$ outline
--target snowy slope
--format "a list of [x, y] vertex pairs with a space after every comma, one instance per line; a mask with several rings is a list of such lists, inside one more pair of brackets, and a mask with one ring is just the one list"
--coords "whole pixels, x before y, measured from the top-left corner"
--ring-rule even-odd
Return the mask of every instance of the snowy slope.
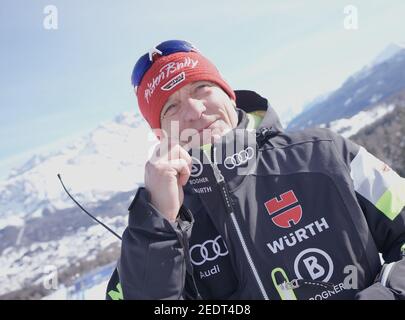
[[389, 105], [381, 104], [383, 105], [378, 105], [368, 110], [362, 111], [357, 114], [353, 117], [340, 119], [333, 121], [327, 125], [323, 124], [319, 127], [327, 127], [333, 131], [342, 135], [347, 138], [352, 136], [359, 132], [363, 128], [373, 123], [387, 114], [391, 112], [395, 109], [395, 106], [391, 104]]
[[[0, 295], [17, 290], [25, 286], [30, 285], [43, 284], [49, 274], [48, 270], [49, 266], [56, 269], [60, 273], [71, 266], [82, 260], [93, 261], [99, 252], [113, 244], [119, 244], [119, 240], [106, 230], [100, 225], [94, 225], [86, 229], [82, 228], [73, 234], [62, 238], [56, 241], [41, 242], [33, 243], [27, 247], [14, 248], [12, 247], [5, 249], [0, 256]], [[104, 219], [104, 222], [120, 234], [122, 234], [127, 222], [127, 216], [120, 216], [110, 219]]]
[[374, 60], [352, 75], [338, 88], [334, 91], [326, 95], [321, 96], [315, 100], [299, 115], [289, 122], [288, 127], [289, 130], [294, 130], [323, 125], [342, 119], [348, 119], [353, 117], [361, 112], [385, 103], [393, 96], [405, 89], [405, 47], [400, 44], [389, 44]]
[[99, 268], [98, 268], [76, 280], [75, 283], [70, 286], [63, 285], [59, 286], [50, 294], [42, 298], [44, 300], [105, 300], [106, 294], [106, 290], [108, 282], [116, 266], [116, 262], [104, 266]]
[[101, 200], [107, 200], [117, 193], [136, 189], [138, 183], [143, 181], [143, 166], [147, 159], [147, 152], [155, 140], [144, 121], [138, 116], [128, 112], [117, 117], [114, 121], [101, 125], [89, 134], [61, 151], [50, 155], [36, 155], [20, 168], [13, 170], [8, 179], [0, 184], [0, 230], [7, 226], [13, 225], [21, 227], [29, 217], [40, 217], [45, 208], [49, 212], [54, 212], [61, 209], [72, 207], [73, 203], [63, 191], [57, 178], [57, 173], [61, 173], [65, 183], [69, 186], [78, 199], [90, 203], [95, 203]]
[[0, 296], [23, 288], [41, 284], [47, 275], [44, 268], [48, 265], [55, 266], [61, 275], [70, 268], [87, 261], [94, 261], [98, 254], [108, 251], [113, 247], [116, 253], [119, 246], [119, 240], [79, 210], [63, 190], [57, 177], [60, 172], [67, 187], [78, 201], [119, 234], [122, 233], [127, 223], [127, 208], [144, 176], [144, 167], [149, 151], [157, 141], [151, 133], [150, 129], [141, 117], [132, 113], [125, 113], [118, 116], [112, 121], [102, 124], [85, 136], [58, 152], [34, 156], [22, 166], [13, 170], [8, 179], [0, 184]]

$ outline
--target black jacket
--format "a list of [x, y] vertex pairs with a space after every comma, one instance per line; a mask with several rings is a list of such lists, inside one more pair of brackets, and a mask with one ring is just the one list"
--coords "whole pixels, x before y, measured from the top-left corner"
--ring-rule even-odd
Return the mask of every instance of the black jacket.
[[[405, 260], [401, 260], [401, 247], [405, 242], [405, 180], [363, 148], [326, 129], [309, 129], [296, 132], [284, 132], [276, 115], [265, 99], [250, 91], [237, 91], [237, 106], [239, 110], [239, 126], [224, 136], [222, 141], [207, 149], [192, 150], [193, 162], [192, 176], [185, 188], [185, 199], [175, 223], [169, 223], [149, 202], [149, 195], [146, 189], [139, 189], [130, 207], [129, 222], [123, 236], [121, 256], [107, 289], [107, 299], [306, 299], [403, 298], [405, 294]], [[379, 253], [388, 265], [382, 270]], [[262, 118], [259, 125], [258, 116], [257, 110], [262, 110]], [[256, 119], [255, 130], [250, 130]]]

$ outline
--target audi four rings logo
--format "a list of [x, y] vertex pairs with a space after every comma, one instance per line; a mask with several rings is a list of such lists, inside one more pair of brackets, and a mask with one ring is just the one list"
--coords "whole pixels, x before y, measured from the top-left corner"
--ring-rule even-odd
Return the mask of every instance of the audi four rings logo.
[[224, 162], [224, 166], [228, 169], [233, 169], [236, 167], [246, 163], [251, 159], [254, 157], [254, 150], [251, 146], [239, 152], [225, 158]]
[[221, 236], [217, 236], [214, 240], [208, 240], [201, 244], [196, 244], [190, 248], [190, 254], [191, 260], [193, 264], [198, 266], [203, 264], [208, 261], [214, 261], [219, 257], [228, 255], [228, 250]]

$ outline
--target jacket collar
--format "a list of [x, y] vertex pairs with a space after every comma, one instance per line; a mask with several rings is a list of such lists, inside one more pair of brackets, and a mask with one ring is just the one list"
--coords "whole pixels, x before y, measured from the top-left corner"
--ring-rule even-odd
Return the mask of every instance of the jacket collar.
[[269, 103], [267, 99], [261, 96], [254, 91], [246, 90], [235, 90], [237, 108], [241, 109], [247, 113], [250, 113], [262, 115], [264, 114], [264, 118], [257, 129], [264, 128], [264, 127], [271, 128], [277, 132], [282, 132], [284, 131], [279, 118], [275, 111]]
[[[256, 130], [246, 129], [249, 122], [247, 113], [252, 114], [258, 114], [263, 118], [256, 129], [265, 128], [271, 128], [276, 134], [284, 131], [277, 115], [266, 99], [251, 91], [235, 91], [237, 99], [236, 102], [239, 122], [237, 127], [221, 137], [221, 140], [213, 145], [206, 146], [200, 149], [190, 150], [191, 154], [202, 162], [204, 157], [209, 158], [210, 162], [216, 163], [224, 178], [231, 190], [235, 189], [249, 173], [255, 171], [257, 163], [258, 146], [256, 142]], [[201, 167], [201, 175], [208, 177], [213, 175], [204, 170], [212, 170], [211, 165], [203, 164]], [[193, 177], [190, 182], [196, 187], [197, 181], [201, 181]], [[209, 179], [208, 186], [215, 182]], [[200, 187], [200, 190], [208, 190]]]

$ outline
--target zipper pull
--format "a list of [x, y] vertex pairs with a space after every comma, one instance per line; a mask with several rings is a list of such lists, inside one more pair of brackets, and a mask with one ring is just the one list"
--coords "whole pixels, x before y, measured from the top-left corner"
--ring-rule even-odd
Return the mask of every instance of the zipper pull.
[[217, 147], [213, 146], [212, 151], [212, 155], [213, 159], [211, 160], [208, 156], [206, 152], [206, 154], [211, 163], [211, 167], [213, 168], [214, 175], [216, 179], [217, 183], [225, 182], [224, 181], [224, 177], [219, 169], [217, 165], [216, 154], [216, 148]]
[[271, 273], [271, 277], [274, 285], [279, 295], [282, 300], [297, 300], [294, 290], [300, 287], [300, 284], [299, 284], [297, 279], [290, 281], [289, 280], [286, 273], [283, 269], [278, 267], [278, 268], [273, 269]]
[[217, 183], [225, 182], [224, 181], [224, 177], [219, 169], [215, 163], [213, 163], [212, 166], [214, 173]]

